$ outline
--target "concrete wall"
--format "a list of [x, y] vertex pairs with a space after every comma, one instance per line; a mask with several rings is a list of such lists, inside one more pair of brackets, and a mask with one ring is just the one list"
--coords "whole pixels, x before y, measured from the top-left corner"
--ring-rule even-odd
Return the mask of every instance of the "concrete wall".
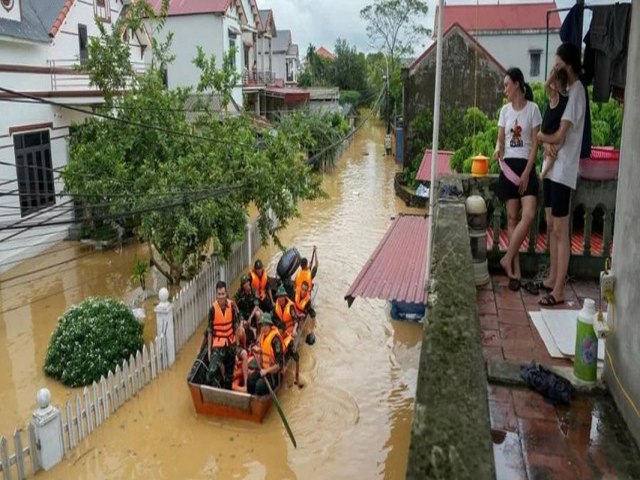
[[615, 321], [617, 325], [615, 333], [607, 342], [607, 350], [613, 363], [607, 360], [605, 368], [605, 378], [615, 400], [637, 443], [640, 443], [640, 419], [631, 403], [623, 392], [625, 389], [637, 407], [640, 403], [640, 375], [638, 375], [638, 358], [640, 358], [640, 250], [637, 245], [640, 240], [640, 190], [637, 186], [640, 182], [640, 163], [637, 156], [640, 151], [640, 137], [637, 132], [640, 121], [640, 9], [633, 8], [629, 44], [623, 125], [614, 236], [613, 272], [616, 276], [615, 298], [616, 302]]
[[[450, 111], [460, 110], [460, 122], [467, 108], [474, 106], [476, 101], [475, 76], [476, 49], [474, 43], [454, 29], [443, 40], [442, 84], [441, 99], [441, 114], [443, 119]], [[404, 112], [405, 146], [404, 165], [408, 166], [417, 154], [422, 154], [426, 145], [415, 145], [413, 141], [412, 122], [425, 111], [433, 112], [433, 104], [435, 84], [436, 49], [432, 49], [415, 71], [410, 72], [404, 83]], [[494, 115], [503, 102], [503, 71], [492, 61], [480, 53], [477, 64], [477, 106], [488, 115]], [[440, 146], [446, 145], [446, 133], [440, 128]]]
[[420, 480], [430, 479], [489, 480], [496, 479], [488, 409], [486, 373], [482, 353], [479, 318], [477, 313], [476, 294], [465, 208], [462, 201], [440, 200], [436, 212], [433, 261], [431, 272], [433, 291], [432, 300], [427, 313], [421, 350], [415, 406], [406, 478]]
[[[545, 71], [545, 53], [548, 64], [548, 70], [550, 71], [553, 64], [555, 52], [561, 42], [558, 32], [550, 32], [549, 37], [549, 50], [546, 49], [546, 35], [545, 33], [483, 34], [475, 35], [480, 44], [506, 68], [517, 67], [523, 71], [526, 81], [531, 82], [543, 82]], [[542, 50], [539, 76], [532, 77], [530, 73], [530, 50]], [[504, 47], [508, 44], [508, 48]]]

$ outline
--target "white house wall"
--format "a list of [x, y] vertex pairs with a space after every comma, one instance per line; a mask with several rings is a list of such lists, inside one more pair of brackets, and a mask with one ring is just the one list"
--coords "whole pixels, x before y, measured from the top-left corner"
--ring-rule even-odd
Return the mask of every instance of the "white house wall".
[[[169, 88], [186, 87], [195, 89], [200, 81], [201, 71], [193, 62], [197, 54], [197, 47], [201, 46], [207, 58], [214, 54], [216, 61], [216, 66], [220, 69], [225, 52], [229, 49], [229, 27], [241, 31], [238, 19], [234, 17], [209, 14], [195, 15], [173, 16], [168, 18], [164, 29], [153, 35], [160, 41], [164, 41], [169, 31], [173, 33], [171, 51], [175, 58], [168, 68], [167, 75]], [[242, 76], [242, 36], [238, 35], [236, 45], [236, 66], [238, 74]], [[241, 106], [243, 102], [241, 85], [233, 89], [232, 95], [237, 104]]]
[[[52, 246], [55, 241], [66, 237], [69, 225], [32, 228], [28, 230], [7, 230], [6, 227], [20, 220], [25, 222], [62, 221], [72, 218], [70, 209], [60, 207], [67, 199], [56, 195], [56, 205], [24, 217], [20, 216], [17, 176], [15, 162], [14, 135], [49, 129], [52, 166], [54, 170], [54, 184], [57, 195], [64, 189], [57, 170], [68, 163], [68, 144], [69, 126], [74, 122], [82, 121], [84, 115], [63, 108], [42, 104], [29, 104], [0, 100], [0, 181], [4, 183], [0, 188], [0, 223], [0, 272], [9, 269], [20, 260], [34, 255]], [[49, 44], [18, 41], [0, 36], [0, 64], [48, 68], [47, 60], [67, 60], [67, 67], [76, 62], [79, 55], [78, 24], [86, 24], [88, 37], [97, 36], [99, 32], [95, 24], [92, 4], [76, 1], [69, 11], [55, 38]], [[51, 75], [47, 73], [14, 73], [0, 72], [0, 85], [23, 93], [52, 91]], [[57, 103], [96, 103], [102, 101], [99, 96], [51, 98]], [[120, 0], [111, 0], [111, 21], [115, 22], [122, 7]], [[140, 61], [140, 46], [134, 38], [132, 49], [132, 62]], [[88, 84], [85, 79], [75, 90], [88, 90]], [[10, 129], [31, 126], [30, 130], [11, 133]], [[146, 48], [145, 61], [149, 60], [150, 48]]]
[[[523, 71], [526, 81], [531, 82], [544, 82], [545, 65], [546, 35], [537, 33], [525, 34], [509, 34], [501, 33], [496, 35], [479, 34], [475, 35], [480, 44], [501, 64], [507, 69], [513, 67], [518, 67]], [[555, 52], [561, 42], [558, 33], [549, 33], [549, 47], [546, 52], [546, 56], [548, 63], [548, 70], [550, 70], [553, 64]], [[530, 76], [530, 50], [542, 50], [539, 75], [534, 77]]]

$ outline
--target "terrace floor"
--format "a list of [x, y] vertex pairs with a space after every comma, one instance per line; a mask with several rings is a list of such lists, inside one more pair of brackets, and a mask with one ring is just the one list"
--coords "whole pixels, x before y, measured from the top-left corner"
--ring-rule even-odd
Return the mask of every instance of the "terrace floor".
[[[493, 385], [489, 384], [488, 391], [494, 454], [498, 479], [512, 480], [519, 479], [640, 479], [640, 453], [611, 397], [605, 394], [575, 394], [569, 406], [555, 406], [546, 402], [542, 396], [526, 387]], [[520, 363], [528, 363], [534, 360], [544, 365], [571, 366], [571, 360], [551, 358], [526, 312], [539, 310], [538, 298], [522, 290], [515, 292], [509, 291], [507, 276], [494, 275], [489, 285], [478, 289], [477, 298], [481, 324], [483, 349], [485, 360], [503, 360]], [[558, 308], [578, 310], [584, 298], [598, 298], [598, 286], [593, 282], [574, 281], [569, 284], [566, 291], [565, 304]]]

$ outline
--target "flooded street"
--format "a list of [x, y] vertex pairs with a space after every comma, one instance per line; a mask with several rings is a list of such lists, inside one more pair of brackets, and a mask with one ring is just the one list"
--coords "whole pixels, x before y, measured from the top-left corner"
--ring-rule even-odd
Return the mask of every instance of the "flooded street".
[[[281, 238], [285, 245], [295, 246], [307, 257], [316, 244], [319, 256], [316, 345], [301, 347], [301, 375], [306, 387], [282, 388], [279, 397], [299, 446], [294, 449], [273, 407], [262, 425], [196, 416], [185, 381], [202, 337], [197, 332], [177, 356], [176, 363], [115, 413], [53, 470], [37, 476], [46, 479], [112, 479], [127, 478], [191, 479], [228, 478], [248, 479], [319, 478], [404, 478], [423, 325], [390, 321], [386, 302], [357, 299], [349, 310], [343, 296], [391, 222], [391, 217], [406, 209], [393, 194], [393, 179], [396, 169], [391, 159], [383, 156], [384, 127], [370, 122], [358, 133], [333, 172], [325, 176], [324, 188], [329, 198], [303, 204], [300, 218], [293, 221]], [[45, 261], [62, 265], [30, 276], [14, 277], [41, 266], [37, 260], [5, 274], [1, 284], [0, 353], [0, 400], [2, 407], [0, 434], [9, 436], [15, 427], [24, 425], [35, 406], [36, 389], [45, 385], [52, 390], [53, 403], [60, 407], [74, 392], [43, 376], [42, 365], [49, 337], [59, 315], [70, 305], [89, 295], [104, 294], [129, 299], [134, 286], [129, 278], [135, 257], [144, 255], [144, 247], [130, 246], [120, 251], [86, 255], [90, 251], [64, 243], [56, 256]], [[277, 249], [270, 246], [257, 254], [275, 271]], [[144, 339], [154, 336], [154, 316], [148, 316]]]

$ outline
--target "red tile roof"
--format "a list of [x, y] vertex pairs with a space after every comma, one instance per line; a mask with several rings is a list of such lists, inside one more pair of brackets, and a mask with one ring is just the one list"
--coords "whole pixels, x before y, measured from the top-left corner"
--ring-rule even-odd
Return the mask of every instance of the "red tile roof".
[[49, 37], [55, 37], [60, 28], [64, 22], [68, 13], [72, 6], [75, 0], [66, 0], [63, 6], [54, 23], [49, 32]]
[[350, 307], [356, 296], [414, 303], [425, 303], [427, 243], [429, 227], [429, 217], [413, 215], [400, 215], [393, 222], [376, 249], [367, 261], [346, 294], [345, 299]]
[[[439, 150], [436, 162], [436, 176], [438, 177], [444, 174], [452, 173], [450, 165], [450, 159], [454, 152]], [[421, 181], [431, 181], [431, 166], [432, 150], [427, 149], [424, 155], [420, 166], [416, 176], [416, 180]]]
[[[473, 36], [458, 23], [455, 23], [443, 32], [443, 42], [448, 38], [448, 36], [456, 32], [465, 37], [469, 43], [474, 44], [480, 54], [484, 56], [497, 67], [502, 71], [506, 73], [506, 70], [503, 65], [494, 58]], [[413, 73], [416, 68], [419, 67], [422, 62], [427, 56], [433, 52], [434, 56], [436, 50], [437, 42], [433, 42], [409, 67], [410, 73]]]
[[[447, 31], [453, 24], [458, 23], [465, 29], [469, 31], [495, 30], [522, 30], [541, 29], [546, 30], [546, 19], [547, 11], [557, 9], [556, 2], [542, 2], [540, 3], [510, 3], [471, 5], [446, 5], [443, 23], [443, 30]], [[559, 12], [550, 13], [549, 26], [553, 29], [559, 29], [561, 25]], [[437, 26], [439, 9], [436, 8], [436, 24]], [[434, 27], [434, 35], [437, 33]]]
[[335, 56], [329, 50], [322, 46], [321, 46], [316, 49], [316, 53], [321, 57], [331, 60], [335, 60]]
[[[168, 13], [169, 16], [180, 15], [216, 13], [225, 13], [231, 5], [232, 0], [171, 0]], [[151, 0], [150, 2], [156, 11], [160, 10], [162, 4], [162, 0]]]

